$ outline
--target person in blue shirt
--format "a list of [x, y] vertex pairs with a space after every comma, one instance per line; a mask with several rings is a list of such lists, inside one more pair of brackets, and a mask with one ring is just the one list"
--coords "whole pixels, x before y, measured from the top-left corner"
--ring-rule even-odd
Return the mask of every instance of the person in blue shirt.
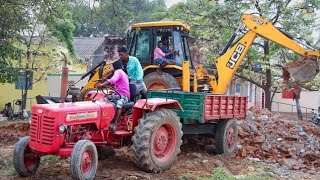
[[141, 65], [139, 61], [136, 57], [130, 56], [128, 55], [128, 51], [126, 47], [119, 47], [118, 50], [119, 57], [122, 62], [124, 66], [124, 71], [128, 74], [130, 82], [131, 83], [136, 85], [141, 95], [142, 100], [147, 98], [147, 89], [145, 84], [143, 81], [143, 70]]

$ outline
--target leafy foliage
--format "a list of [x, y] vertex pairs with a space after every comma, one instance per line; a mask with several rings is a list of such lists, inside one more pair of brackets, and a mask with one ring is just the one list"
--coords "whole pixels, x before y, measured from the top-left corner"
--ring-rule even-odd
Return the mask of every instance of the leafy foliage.
[[67, 19], [65, 20], [61, 20], [59, 19], [55, 21], [55, 22], [52, 29], [52, 34], [60, 40], [61, 42], [65, 42], [67, 48], [72, 56], [75, 56], [75, 52], [73, 44], [73, 33], [75, 29], [75, 27], [71, 21]]
[[[207, 59], [207, 64], [212, 65], [233, 32], [238, 25], [241, 15], [250, 12], [258, 15], [270, 21], [277, 27], [300, 39], [304, 39], [310, 44], [316, 44], [315, 37], [311, 35], [313, 30], [318, 27], [315, 11], [319, 10], [319, 0], [314, 0], [296, 1], [288, 0], [270, 1], [266, 0], [254, 1], [256, 0], [240, 1], [231, 0], [225, 1], [217, 1], [203, 0], [197, 1], [187, 0], [187, 3], [180, 3], [169, 9], [168, 14], [169, 18], [182, 21], [187, 23], [191, 26], [192, 34], [198, 39], [198, 43], [192, 48], [198, 50], [202, 45], [206, 47], [205, 55]], [[281, 69], [275, 69], [275, 64], [283, 64], [290, 61], [301, 58], [289, 50], [285, 49], [277, 44], [262, 38], [257, 38], [254, 43], [237, 73], [241, 78], [248, 77], [245, 79], [264, 89], [267, 94], [267, 102], [269, 108], [271, 98], [270, 93], [271, 89], [275, 88], [280, 83], [273, 83], [272, 78], [267, 77], [268, 72], [272, 69], [272, 76], [275, 78], [281, 77]], [[251, 69], [258, 64], [261, 64], [263, 69], [258, 74]], [[267, 80], [267, 85], [262, 84], [262, 80]], [[316, 82], [319, 86], [320, 82]]]
[[76, 3], [71, 3], [69, 7], [76, 27], [75, 36], [82, 36], [86, 37], [95, 36], [103, 36], [104, 34], [115, 35], [125, 35], [126, 31], [132, 23], [151, 21], [161, 20], [164, 16], [166, 12], [165, 0], [133, 0], [129, 1], [121, 0], [101, 0], [100, 3], [93, 1], [78, 0]]
[[[60, 19], [65, 19], [67, 13], [65, 6], [70, 1], [64, 0], [48, 0], [44, 1], [32, 0], [23, 0], [19, 1], [7, 0], [2, 0], [0, 7], [0, 78], [0, 82], [3, 83], [9, 82], [10, 83], [14, 82], [17, 78], [18, 73], [13, 69], [18, 68], [29, 68], [35, 62], [29, 62], [32, 56], [39, 54], [42, 52], [37, 52], [41, 46], [45, 46], [44, 36], [48, 34], [46, 29], [54, 24], [54, 23], [63, 21]], [[68, 48], [72, 51], [72, 31], [65, 31], [72, 28], [72, 24], [66, 20], [64, 24], [60, 24], [59, 26], [63, 36], [64, 34], [64, 39], [60, 38], [62, 41], [67, 43]], [[37, 41], [38, 47], [32, 47]], [[22, 62], [23, 59], [27, 59], [24, 65]], [[64, 28], [60, 27], [65, 26]]]

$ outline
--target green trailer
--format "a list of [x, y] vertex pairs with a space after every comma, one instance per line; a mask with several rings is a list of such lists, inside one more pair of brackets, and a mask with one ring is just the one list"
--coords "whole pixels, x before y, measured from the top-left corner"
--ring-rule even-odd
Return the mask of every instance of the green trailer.
[[210, 134], [214, 135], [215, 139], [216, 152], [220, 154], [224, 153], [231, 155], [235, 150], [237, 142], [238, 133], [236, 121], [238, 119], [242, 119], [246, 117], [247, 107], [247, 97], [240, 96], [217, 95], [206, 93], [194, 93], [170, 90], [162, 91], [151, 91], [148, 92], [148, 98], [154, 98], [173, 99], [178, 101], [182, 107], [182, 110], [174, 110], [179, 117], [183, 126], [182, 128], [184, 135], [206, 134]]

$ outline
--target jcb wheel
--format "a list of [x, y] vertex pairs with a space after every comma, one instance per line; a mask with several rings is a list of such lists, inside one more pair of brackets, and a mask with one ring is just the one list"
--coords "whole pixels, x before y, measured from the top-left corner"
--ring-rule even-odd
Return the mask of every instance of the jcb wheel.
[[176, 88], [180, 88], [180, 87], [176, 79], [171, 75], [167, 73], [165, 73], [163, 72], [160, 76], [160, 74], [156, 72], [152, 72], [144, 77], [144, 82], [147, 88], [147, 89], [156, 90], [165, 89]]
[[98, 161], [97, 149], [96, 148], [93, 142], [92, 142], [88, 140], [79, 140], [75, 145], [72, 151], [71, 157], [70, 160], [70, 164], [71, 174], [73, 179], [82, 180], [90, 180], [94, 178], [95, 177]]
[[238, 140], [238, 132], [237, 125], [235, 120], [223, 120], [219, 122], [218, 122], [215, 136], [216, 146], [216, 153], [221, 154], [232, 155], [234, 152], [235, 151]]
[[137, 166], [143, 170], [149, 172], [158, 173], [169, 168], [174, 162], [180, 152], [180, 147], [182, 143], [182, 126], [177, 115], [173, 111], [166, 109], [159, 109], [155, 111], [145, 114], [143, 118], [139, 120], [139, 124], [135, 129], [135, 134], [132, 138], [133, 143], [132, 147], [133, 151], [133, 158]]
[[36, 173], [39, 167], [41, 157], [38, 155], [32, 152], [29, 146], [29, 141], [30, 137], [28, 136], [21, 138], [17, 143], [14, 150], [14, 154], [13, 159], [14, 167], [19, 176], [24, 177], [30, 176]]
[[81, 92], [79, 97], [79, 101], [91, 101], [91, 100], [87, 93], [91, 91], [96, 91], [96, 89], [94, 88], [89, 88], [87, 89], [86, 89], [82, 91]]

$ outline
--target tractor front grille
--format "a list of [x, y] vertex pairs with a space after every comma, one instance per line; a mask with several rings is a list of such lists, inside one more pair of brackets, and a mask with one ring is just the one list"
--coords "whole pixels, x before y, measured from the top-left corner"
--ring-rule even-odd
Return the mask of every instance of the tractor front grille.
[[55, 118], [51, 117], [43, 116], [39, 114], [32, 114], [32, 119], [30, 127], [30, 141], [32, 141], [36, 143], [47, 145], [53, 145], [54, 138]]

